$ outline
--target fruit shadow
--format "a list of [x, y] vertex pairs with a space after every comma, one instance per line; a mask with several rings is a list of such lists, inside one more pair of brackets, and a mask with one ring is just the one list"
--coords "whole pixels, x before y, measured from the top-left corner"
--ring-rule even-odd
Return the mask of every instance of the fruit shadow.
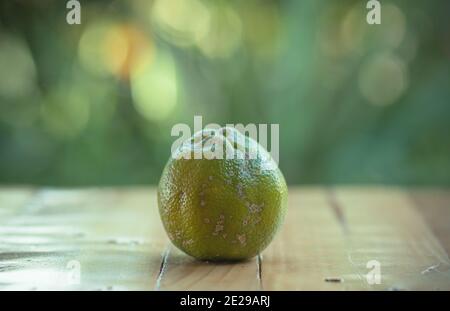
[[186, 255], [179, 254], [172, 256], [172, 260], [177, 263], [182, 263], [186, 265], [196, 266], [205, 265], [212, 265], [225, 266], [230, 265], [243, 264], [248, 263], [254, 260], [255, 260], [256, 256], [251, 258], [226, 260], [214, 259], [197, 259], [189, 256], [187, 260]]

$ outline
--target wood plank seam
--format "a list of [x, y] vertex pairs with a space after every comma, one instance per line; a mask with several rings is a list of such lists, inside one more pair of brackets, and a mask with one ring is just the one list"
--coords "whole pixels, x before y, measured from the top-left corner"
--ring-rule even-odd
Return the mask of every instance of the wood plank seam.
[[262, 276], [263, 278], [262, 271], [262, 263], [263, 259], [262, 254], [258, 254], [257, 257], [257, 278], [259, 285], [258, 291], [259, 290], [263, 290], [263, 283]]
[[[425, 203], [420, 200], [420, 194], [416, 194], [414, 191], [409, 191], [409, 196], [411, 201], [417, 212], [421, 217], [424, 223], [428, 224], [428, 226], [430, 233], [436, 240], [440, 242], [440, 246], [442, 250], [447, 256], [446, 261], [450, 262], [449, 256], [450, 250], [449, 248], [445, 247], [445, 240], [441, 240], [446, 236], [442, 232], [436, 231], [438, 229], [432, 222], [433, 219], [431, 219], [424, 209], [433, 207], [431, 206], [425, 206]], [[446, 205], [437, 203], [435, 207], [441, 208]], [[438, 214], [440, 217], [444, 217], [450, 214], [448, 211], [445, 215]], [[448, 200], [448, 210], [450, 210], [450, 200]], [[447, 235], [447, 240], [450, 233], [446, 229]]]
[[328, 205], [331, 209], [339, 224], [342, 230], [342, 231], [346, 246], [347, 260], [351, 265], [352, 269], [359, 279], [363, 285], [363, 288], [370, 289], [370, 288], [364, 277], [364, 273], [362, 273], [352, 258], [352, 253], [354, 249], [351, 242], [350, 236], [351, 232], [345, 211], [341, 204], [342, 204], [338, 199], [336, 192], [332, 186], [326, 190], [326, 196], [329, 203]]
[[341, 227], [344, 235], [348, 235], [349, 233], [349, 228], [347, 219], [345, 213], [338, 200], [335, 192], [332, 188], [328, 188], [326, 192], [327, 199], [330, 207], [337, 220]]
[[404, 189], [384, 189], [356, 190], [349, 188], [336, 191], [337, 200], [346, 216], [350, 230], [348, 237], [349, 243], [347, 249], [349, 256], [349, 261], [356, 267], [362, 269], [366, 268], [366, 262], [375, 259], [384, 268], [380, 271], [383, 281], [378, 285], [369, 285], [376, 290], [385, 289], [389, 290], [428, 289], [447, 289], [450, 285], [450, 276], [448, 256], [420, 214], [414, 207], [409, 196]]
[[[431, 248], [428, 244], [427, 246], [431, 252], [432, 251], [433, 255], [446, 264], [450, 266], [450, 260], [449, 256], [447, 252], [440, 242], [438, 238], [428, 224], [421, 213], [417, 210], [418, 204], [417, 206], [418, 202], [410, 195], [408, 197], [412, 204], [412, 205], [416, 207], [417, 208], [411, 209], [413, 211], [411, 212], [416, 214], [418, 219], [422, 222], [424, 227], [431, 239], [430, 243], [435, 246]], [[441, 252], [437, 253], [435, 249], [435, 248], [439, 250]]]
[[161, 283], [164, 276], [164, 274], [167, 268], [167, 260], [169, 256], [171, 247], [170, 242], [166, 245], [166, 247], [161, 257], [161, 264], [157, 279], [156, 280], [154, 288], [154, 290], [158, 291], [161, 287]]

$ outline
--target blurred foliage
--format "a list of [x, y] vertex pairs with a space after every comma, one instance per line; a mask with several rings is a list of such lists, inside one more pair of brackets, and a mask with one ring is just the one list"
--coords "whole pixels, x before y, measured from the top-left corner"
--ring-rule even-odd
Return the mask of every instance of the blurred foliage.
[[0, 1], [0, 184], [26, 183], [69, 186], [156, 183], [170, 153], [172, 125], [181, 122], [192, 125], [194, 115], [202, 115], [205, 123], [280, 123], [280, 165], [289, 183], [368, 183], [450, 185], [450, 34], [450, 1], [382, 1], [382, 25], [371, 26], [366, 23], [366, 2], [359, 0], [287, 0], [279, 1], [261, 0], [231, 1], [184, 0], [82, 1], [82, 25], [67, 25], [65, 0]]

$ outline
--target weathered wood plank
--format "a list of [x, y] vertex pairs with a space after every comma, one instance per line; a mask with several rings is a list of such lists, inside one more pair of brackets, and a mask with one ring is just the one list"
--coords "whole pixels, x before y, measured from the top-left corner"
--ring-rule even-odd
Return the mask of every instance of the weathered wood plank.
[[423, 217], [448, 254], [450, 254], [450, 191], [444, 190], [416, 190], [409, 192], [416, 207]]
[[160, 221], [156, 204], [156, 191], [143, 188], [139, 189], [121, 190], [110, 197], [112, 204], [105, 204], [98, 208], [90, 218], [93, 225], [86, 228], [92, 242], [92, 248], [83, 247], [80, 254], [80, 261], [86, 274], [83, 282], [90, 287], [94, 285], [101, 289], [153, 290], [157, 280], [165, 247], [168, 242]]
[[367, 289], [367, 284], [363, 281], [363, 276], [348, 260], [346, 251], [347, 243], [343, 230], [332, 210], [327, 192], [321, 188], [306, 189], [290, 188], [289, 197], [289, 208], [285, 224], [278, 236], [263, 254], [262, 268], [262, 282], [264, 290], [348, 290]]
[[380, 262], [381, 276], [381, 284], [372, 286], [376, 289], [394, 289], [435, 290], [450, 289], [450, 261], [444, 250], [421, 217], [413, 207], [413, 203], [406, 192], [392, 188], [370, 189], [366, 188], [346, 189], [340, 189], [336, 190], [336, 198], [345, 216], [349, 232], [349, 258], [353, 265], [362, 273], [367, 273], [367, 263], [372, 260]]
[[[262, 263], [256, 257], [246, 262], [225, 264], [199, 262], [185, 255], [169, 244], [159, 219], [156, 204], [156, 192], [148, 188], [92, 189], [24, 189], [9, 188], [0, 190], [0, 289], [57, 289], [108, 290], [112, 289], [207, 290], [251, 289], [280, 290], [417, 289], [450, 289], [450, 261], [443, 246], [449, 249], [449, 195], [443, 191], [422, 191], [410, 193], [390, 188], [339, 188], [332, 192], [319, 188], [290, 188], [289, 208], [285, 226], [263, 255]], [[378, 260], [381, 265], [382, 284], [369, 286], [365, 276], [370, 270], [365, 266], [369, 260]], [[81, 281], [74, 284], [74, 265], [79, 264]], [[159, 272], [164, 258], [163, 272]]]
[[35, 191], [34, 189], [28, 187], [26, 188], [22, 188], [4, 187], [0, 189], [0, 223], [5, 220], [9, 217], [13, 215], [29, 201], [33, 195]]
[[[155, 191], [147, 189], [92, 189], [88, 190], [41, 190], [19, 215], [9, 219], [3, 224], [0, 236], [0, 284], [3, 289], [73, 289], [94, 290], [101, 289], [153, 289], [157, 279], [161, 262], [161, 256], [167, 241], [157, 214]], [[81, 276], [78, 283], [76, 275]]]
[[168, 251], [165, 265], [160, 279], [156, 288], [158, 290], [260, 290], [260, 283], [258, 273], [258, 258], [253, 258], [247, 261], [234, 263], [230, 262], [226, 263], [204, 262], [196, 260], [186, 255], [175, 247], [171, 245]]

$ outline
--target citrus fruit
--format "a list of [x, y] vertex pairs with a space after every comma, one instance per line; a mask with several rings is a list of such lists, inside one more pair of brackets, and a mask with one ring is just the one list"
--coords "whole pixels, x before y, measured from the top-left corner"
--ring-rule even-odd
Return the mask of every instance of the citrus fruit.
[[[287, 187], [283, 176], [277, 165], [268, 152], [254, 140], [231, 127], [217, 129], [205, 129], [195, 134], [174, 151], [164, 169], [158, 187], [158, 203], [160, 215], [167, 234], [174, 245], [189, 255], [202, 260], [239, 260], [249, 258], [258, 254], [269, 244], [283, 221], [287, 204]], [[219, 151], [223, 152], [222, 158], [218, 157]]]

